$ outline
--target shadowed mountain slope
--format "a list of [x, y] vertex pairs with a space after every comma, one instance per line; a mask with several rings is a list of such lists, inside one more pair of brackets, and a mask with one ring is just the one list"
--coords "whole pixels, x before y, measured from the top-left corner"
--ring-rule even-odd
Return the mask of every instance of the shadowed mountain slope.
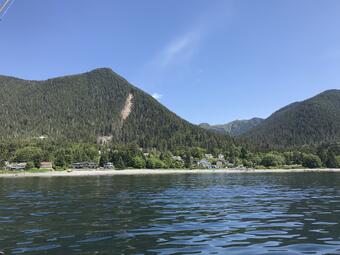
[[54, 140], [65, 140], [79, 142], [94, 142], [98, 137], [107, 136], [119, 143], [135, 142], [144, 147], [155, 147], [167, 149], [183, 146], [200, 146], [205, 148], [224, 147], [233, 142], [229, 137], [208, 132], [182, 119], [162, 105], [149, 95], [129, 83], [110, 69], [102, 68], [84, 74], [68, 76], [42, 81], [29, 81], [0, 75], [0, 139], [4, 140], [15, 139], [13, 140], [28, 139], [44, 136]]
[[244, 138], [250, 142], [258, 144], [263, 147], [271, 147], [282, 148], [294, 146], [313, 145], [328, 143], [335, 143], [340, 142], [340, 90], [328, 90], [316, 96], [301, 102], [297, 102], [289, 105], [281, 109], [274, 113], [268, 118], [254, 128], [250, 130], [242, 136]]

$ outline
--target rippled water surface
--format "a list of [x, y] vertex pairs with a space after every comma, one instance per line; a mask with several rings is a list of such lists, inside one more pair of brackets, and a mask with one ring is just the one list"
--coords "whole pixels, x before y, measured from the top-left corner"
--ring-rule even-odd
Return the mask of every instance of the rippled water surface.
[[23, 178], [12, 179], [0, 178], [0, 249], [7, 254], [239, 254], [340, 254], [340, 174], [332, 173], [267, 174], [218, 174], [139, 176], [87, 177]]

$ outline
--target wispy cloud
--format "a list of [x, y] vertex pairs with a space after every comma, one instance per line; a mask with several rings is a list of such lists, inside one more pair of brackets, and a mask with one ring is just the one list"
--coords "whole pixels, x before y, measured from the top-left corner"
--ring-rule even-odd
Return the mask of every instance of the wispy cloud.
[[191, 60], [200, 47], [202, 42], [208, 38], [210, 34], [222, 27], [224, 28], [228, 23], [230, 19], [232, 6], [224, 1], [217, 1], [217, 4], [212, 5], [210, 9], [203, 12], [188, 27], [187, 31], [181, 34], [173, 39], [157, 52], [148, 65], [154, 71], [156, 66], [161, 71], [174, 64], [182, 63]]
[[159, 99], [163, 98], [163, 95], [158, 93], [153, 93], [152, 96], [154, 98], [157, 100], [161, 100]]
[[174, 62], [179, 58], [183, 58], [190, 57], [191, 54], [193, 50], [193, 47], [199, 42], [200, 38], [200, 32], [196, 31], [191, 31], [177, 38], [171, 42], [163, 49], [161, 51], [159, 55], [157, 60], [159, 61], [162, 67], [166, 67]]
[[202, 12], [197, 15], [195, 19], [190, 21], [185, 25], [187, 29], [180, 28], [175, 36], [157, 48], [152, 57], [146, 62], [144, 66], [139, 69], [136, 79], [140, 81], [139, 83], [149, 84], [147, 85], [153, 88], [165, 82], [169, 74], [175, 72], [180, 73], [181, 68], [192, 63], [199, 54], [210, 35], [225, 30], [232, 21], [233, 11], [233, 6], [232, 1], [216, 0], [215, 4], [210, 4], [209, 8], [202, 10]]

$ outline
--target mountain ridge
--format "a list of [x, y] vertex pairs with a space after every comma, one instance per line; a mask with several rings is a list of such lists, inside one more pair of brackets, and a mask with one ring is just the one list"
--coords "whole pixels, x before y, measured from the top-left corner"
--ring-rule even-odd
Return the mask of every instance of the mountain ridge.
[[[232, 142], [228, 137], [210, 133], [188, 122], [166, 108], [148, 94], [131, 84], [124, 78], [108, 68], [99, 68], [80, 74], [69, 75], [37, 81], [25, 80], [8, 76], [0, 76], [0, 101], [2, 105], [0, 109], [0, 119], [2, 123], [0, 127], [0, 139], [30, 139], [43, 135], [57, 139], [88, 142], [96, 140], [98, 136], [112, 136], [114, 141], [122, 143], [135, 142], [144, 147], [160, 147], [165, 148], [183, 146], [200, 146], [205, 147], [226, 146]], [[132, 95], [130, 112], [123, 121], [121, 114], [129, 96]]]
[[294, 146], [315, 145], [323, 143], [336, 143], [340, 141], [340, 90], [334, 89], [325, 91], [311, 98], [290, 104], [278, 110], [265, 120], [258, 118], [247, 120], [237, 120], [224, 125], [212, 125], [201, 123], [199, 127], [190, 123], [165, 107], [150, 95], [129, 83], [126, 79], [116, 73], [109, 68], [99, 68], [80, 74], [75, 74], [41, 80], [26, 80], [15, 77], [0, 75], [0, 122], [0, 140], [12, 140], [32, 139], [41, 136], [46, 136], [52, 139], [57, 139], [84, 142], [96, 141], [101, 137], [110, 137], [114, 142], [121, 143], [135, 142], [142, 147], [160, 147], [164, 149], [186, 146], [195, 146], [207, 148], [227, 147], [235, 141], [226, 134], [237, 137], [238, 141], [257, 145], [263, 148], [285, 148]]
[[271, 147], [282, 148], [309, 145], [317, 145], [325, 143], [336, 143], [340, 142], [340, 90], [332, 89], [323, 92], [315, 96], [308, 99], [290, 104], [276, 111], [264, 121], [254, 128], [242, 135], [242, 137], [251, 142], [254, 142], [263, 147]]
[[207, 123], [203, 123], [199, 124], [199, 126], [205, 129], [215, 132], [223, 134], [227, 134], [233, 136], [239, 136], [246, 132], [260, 123], [265, 119], [254, 117], [254, 118], [245, 120], [235, 120], [228, 123], [224, 124], [211, 125]]

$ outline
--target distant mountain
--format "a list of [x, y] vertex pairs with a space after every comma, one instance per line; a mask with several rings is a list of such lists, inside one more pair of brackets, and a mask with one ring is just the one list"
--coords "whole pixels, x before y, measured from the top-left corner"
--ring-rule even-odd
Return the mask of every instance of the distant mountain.
[[297, 102], [289, 105], [281, 109], [274, 113], [267, 119], [252, 129], [245, 133], [242, 137], [248, 140], [249, 142], [258, 144], [264, 147], [271, 147], [282, 148], [294, 146], [315, 145], [325, 143], [335, 143], [340, 142], [340, 90], [328, 90], [314, 97], [301, 102]]
[[208, 130], [213, 131], [217, 133], [227, 134], [233, 136], [238, 136], [243, 134], [253, 128], [259, 124], [264, 120], [260, 118], [251, 118], [253, 119], [245, 120], [236, 120], [226, 124], [218, 125], [210, 125], [206, 123], [203, 123], [199, 125], [201, 127]]
[[57, 140], [77, 142], [89, 142], [113, 140], [119, 143], [135, 142], [144, 147], [154, 147], [168, 149], [184, 146], [199, 146], [207, 148], [224, 147], [231, 143], [231, 139], [225, 136], [210, 133], [182, 119], [170, 111], [149, 95], [129, 83], [110, 69], [102, 68], [84, 74], [68, 76], [42, 81], [29, 81], [0, 75], [0, 141], [32, 139], [38, 137], [46, 137], [51, 140]]

